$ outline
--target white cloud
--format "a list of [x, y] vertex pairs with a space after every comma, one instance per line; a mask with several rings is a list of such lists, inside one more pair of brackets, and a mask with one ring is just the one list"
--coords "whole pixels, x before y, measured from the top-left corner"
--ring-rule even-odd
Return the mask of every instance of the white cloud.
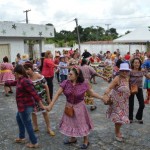
[[[114, 27], [121, 34], [125, 31], [129, 30], [133, 30], [135, 28], [145, 26], [149, 26], [150, 17], [143, 17], [145, 16], [149, 16], [150, 9], [149, 4], [149, 0], [133, 0], [135, 1], [127, 0], [71, 0], [62, 0], [64, 1], [56, 0], [52, 1], [48, 0], [41, 0], [43, 1], [35, 0], [0, 0], [0, 19], [3, 21], [20, 21], [25, 20], [25, 13], [22, 12], [27, 9], [31, 9], [32, 10], [28, 13], [29, 23], [37, 23], [42, 24], [51, 23], [55, 25], [57, 31], [64, 30], [73, 30], [75, 27], [75, 23], [72, 19], [78, 18], [78, 22], [82, 27], [93, 26], [100, 26], [106, 29], [105, 24], [111, 24], [110, 27]], [[133, 18], [136, 17], [140, 17], [140, 16], [145, 18]], [[127, 19], [118, 19], [120, 18], [129, 18]]]

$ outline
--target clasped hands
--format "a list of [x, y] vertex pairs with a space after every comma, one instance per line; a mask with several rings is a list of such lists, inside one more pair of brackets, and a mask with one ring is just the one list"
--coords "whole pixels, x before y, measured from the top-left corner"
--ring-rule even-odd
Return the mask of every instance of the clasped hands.
[[113, 103], [112, 99], [110, 98], [111, 97], [105, 94], [103, 96], [103, 100], [105, 105], [112, 105]]
[[48, 106], [44, 106], [44, 110], [48, 111], [48, 112], [52, 110], [52, 107], [51, 102]]

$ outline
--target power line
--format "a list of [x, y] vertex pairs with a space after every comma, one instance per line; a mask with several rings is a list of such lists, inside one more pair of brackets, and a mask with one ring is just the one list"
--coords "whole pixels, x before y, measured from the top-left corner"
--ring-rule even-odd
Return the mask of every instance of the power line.
[[65, 26], [65, 25], [70, 23], [74, 21], [75, 20], [70, 20], [72, 21], [69, 21], [64, 24], [57, 25], [54, 27], [58, 27]]
[[120, 18], [99, 18], [95, 19], [97, 18], [93, 19], [85, 19], [79, 18], [79, 20], [112, 20], [116, 19], [114, 20], [127, 19], [131, 19], [144, 18], [150, 17], [150, 16], [143, 16], [139, 17], [134, 17]]

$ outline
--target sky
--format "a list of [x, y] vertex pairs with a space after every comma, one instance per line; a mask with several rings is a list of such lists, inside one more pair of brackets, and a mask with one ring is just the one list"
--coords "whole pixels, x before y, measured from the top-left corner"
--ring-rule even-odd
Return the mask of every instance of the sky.
[[78, 20], [78, 24], [84, 28], [92, 26], [96, 28], [98, 26], [103, 27], [105, 30], [111, 28], [116, 28], [119, 35], [123, 35], [127, 30], [132, 31], [137, 28], [146, 27], [150, 26], [150, 6], [149, 8], [150, 0], [133, 0], [135, 1], [127, 0], [41, 0], [43, 1], [35, 0], [0, 0], [0, 21], [12, 21], [18, 23], [26, 23], [26, 15], [23, 11], [27, 10], [31, 10], [28, 14], [29, 23], [34, 24], [45, 24], [49, 23], [53, 24], [57, 32], [59, 32], [62, 30], [73, 31], [76, 26], [74, 19], [77, 18]]

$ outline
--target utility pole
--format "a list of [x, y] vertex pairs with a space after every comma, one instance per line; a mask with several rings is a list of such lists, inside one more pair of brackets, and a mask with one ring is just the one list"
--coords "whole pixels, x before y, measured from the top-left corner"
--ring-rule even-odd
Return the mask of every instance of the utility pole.
[[78, 19], [76, 18], [74, 19], [76, 23], [77, 32], [78, 40], [79, 52], [81, 56], [80, 43], [80, 38], [78, 26]]
[[30, 9], [31, 10], [26, 10], [22, 12], [26, 13], [26, 24], [28, 24], [28, 12], [32, 10]]
[[109, 26], [112, 24], [104, 24], [107, 26], [107, 30], [109, 30]]

